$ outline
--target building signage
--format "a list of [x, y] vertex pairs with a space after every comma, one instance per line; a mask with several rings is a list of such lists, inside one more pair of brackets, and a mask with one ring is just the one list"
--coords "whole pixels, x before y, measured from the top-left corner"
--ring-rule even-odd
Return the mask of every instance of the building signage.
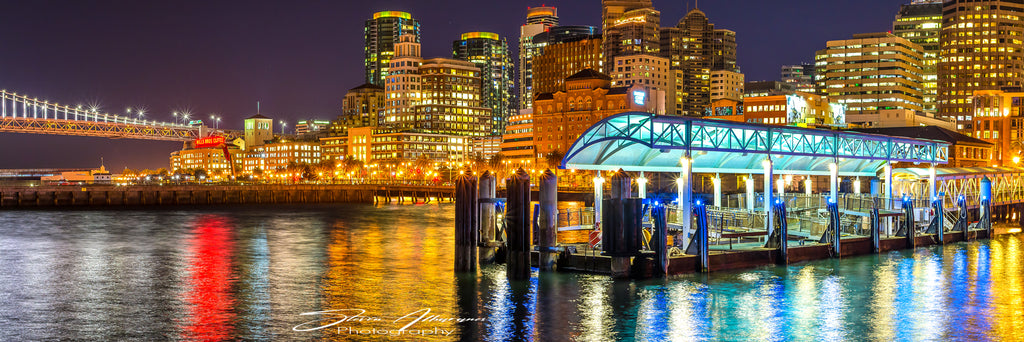
[[225, 143], [225, 137], [221, 136], [211, 136], [209, 137], [201, 138], [195, 141], [194, 144], [195, 148], [200, 148], [215, 147]]
[[641, 91], [634, 91], [633, 94], [634, 103], [638, 105], [645, 105], [645, 101], [646, 93]]

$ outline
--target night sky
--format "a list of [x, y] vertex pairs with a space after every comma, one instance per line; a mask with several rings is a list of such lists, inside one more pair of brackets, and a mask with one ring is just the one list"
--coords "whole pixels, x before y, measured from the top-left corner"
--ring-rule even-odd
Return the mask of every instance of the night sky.
[[[188, 108], [202, 119], [216, 113], [223, 117], [222, 127], [241, 129], [241, 120], [256, 113], [256, 101], [261, 101], [261, 114], [290, 123], [307, 118], [332, 119], [337, 115], [345, 92], [363, 82], [363, 22], [378, 10], [408, 11], [421, 22], [424, 57], [451, 57], [451, 42], [467, 31], [493, 31], [507, 37], [514, 50], [527, 7], [544, 4], [557, 6], [562, 25], [600, 25], [600, 0], [487, 1], [472, 0], [416, 1], [299, 0], [295, 1], [6, 1], [0, 10], [0, 88], [62, 103], [98, 103], [106, 112], [123, 113], [127, 107], [148, 107], [148, 117], [171, 121], [171, 111]], [[777, 80], [779, 65], [813, 61], [814, 51], [822, 48], [827, 40], [847, 38], [854, 33], [888, 31], [899, 5], [910, 0], [705, 0], [698, 3], [717, 28], [736, 30], [739, 48], [738, 62], [748, 80]], [[0, 168], [95, 167], [104, 156], [108, 169], [167, 167], [169, 153], [181, 147], [181, 143], [0, 133]], [[653, 0], [662, 17], [662, 26], [673, 26], [693, 5], [692, 1]]]

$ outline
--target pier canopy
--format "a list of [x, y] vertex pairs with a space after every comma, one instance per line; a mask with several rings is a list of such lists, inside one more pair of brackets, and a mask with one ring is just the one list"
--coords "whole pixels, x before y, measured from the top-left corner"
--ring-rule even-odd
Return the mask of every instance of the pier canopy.
[[787, 174], [828, 175], [830, 163], [837, 162], [839, 176], [876, 176], [880, 168], [887, 162], [904, 162], [934, 164], [946, 164], [948, 157], [949, 144], [945, 142], [839, 131], [768, 125], [661, 115], [639, 112], [628, 112], [606, 118], [586, 130], [566, 153], [561, 166], [568, 169], [595, 170], [616, 170], [660, 172], [677, 172], [681, 170], [680, 159], [688, 154], [692, 159], [692, 173], [760, 173], [764, 171], [762, 164], [769, 154], [776, 172]]

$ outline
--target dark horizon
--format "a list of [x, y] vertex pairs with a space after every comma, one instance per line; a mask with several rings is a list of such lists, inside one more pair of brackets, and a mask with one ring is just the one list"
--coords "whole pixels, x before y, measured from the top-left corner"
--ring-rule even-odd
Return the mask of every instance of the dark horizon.
[[[12, 2], [0, 14], [0, 29], [9, 33], [0, 38], [5, 53], [0, 54], [0, 88], [60, 103], [99, 103], [109, 113], [124, 113], [125, 107], [148, 107], [148, 119], [171, 121], [171, 111], [189, 108], [204, 120], [214, 113], [223, 117], [221, 128], [241, 129], [241, 120], [256, 113], [256, 102], [261, 102], [261, 113], [275, 119], [275, 131], [280, 131], [277, 121], [286, 120], [290, 129], [298, 119], [333, 119], [338, 114], [345, 91], [363, 83], [362, 25], [375, 11], [392, 10], [409, 12], [421, 22], [424, 57], [450, 57], [451, 42], [464, 32], [485, 31], [500, 33], [516, 53], [519, 33], [528, 6], [557, 6], [562, 25], [600, 25], [600, 2], [595, 0], [481, 2], [460, 0], [429, 3], [401, 0], [362, 5], [326, 0], [291, 3], [267, 1], [238, 2], [224, 1], [173, 3], [113, 0], [96, 2]], [[738, 63], [748, 80], [777, 80], [780, 65], [813, 62], [813, 54], [829, 40], [848, 38], [855, 33], [888, 31], [902, 0], [830, 1], [798, 0], [780, 4], [749, 0], [703, 1], [700, 8], [717, 27], [738, 32]], [[95, 167], [102, 156], [111, 170], [167, 167], [169, 153], [180, 148], [180, 143], [1, 133], [0, 143], [7, 147], [0, 161], [0, 168]], [[653, 3], [662, 13], [662, 26], [673, 26], [694, 3], [657, 0]]]

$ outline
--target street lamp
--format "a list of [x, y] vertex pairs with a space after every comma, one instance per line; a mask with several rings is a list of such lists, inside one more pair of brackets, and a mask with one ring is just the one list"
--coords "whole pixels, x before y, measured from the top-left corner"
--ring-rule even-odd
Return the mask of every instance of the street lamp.
[[178, 112], [173, 112], [172, 115], [173, 115], [175, 124], [178, 124], [178, 116], [179, 116]]
[[215, 129], [219, 129], [219, 122], [221, 119], [221, 118], [215, 115], [211, 115], [211, 120], [214, 121], [215, 125]]
[[280, 121], [280, 122], [282, 129], [281, 133], [282, 135], [286, 133], [285, 132], [286, 125], [285, 121]]

